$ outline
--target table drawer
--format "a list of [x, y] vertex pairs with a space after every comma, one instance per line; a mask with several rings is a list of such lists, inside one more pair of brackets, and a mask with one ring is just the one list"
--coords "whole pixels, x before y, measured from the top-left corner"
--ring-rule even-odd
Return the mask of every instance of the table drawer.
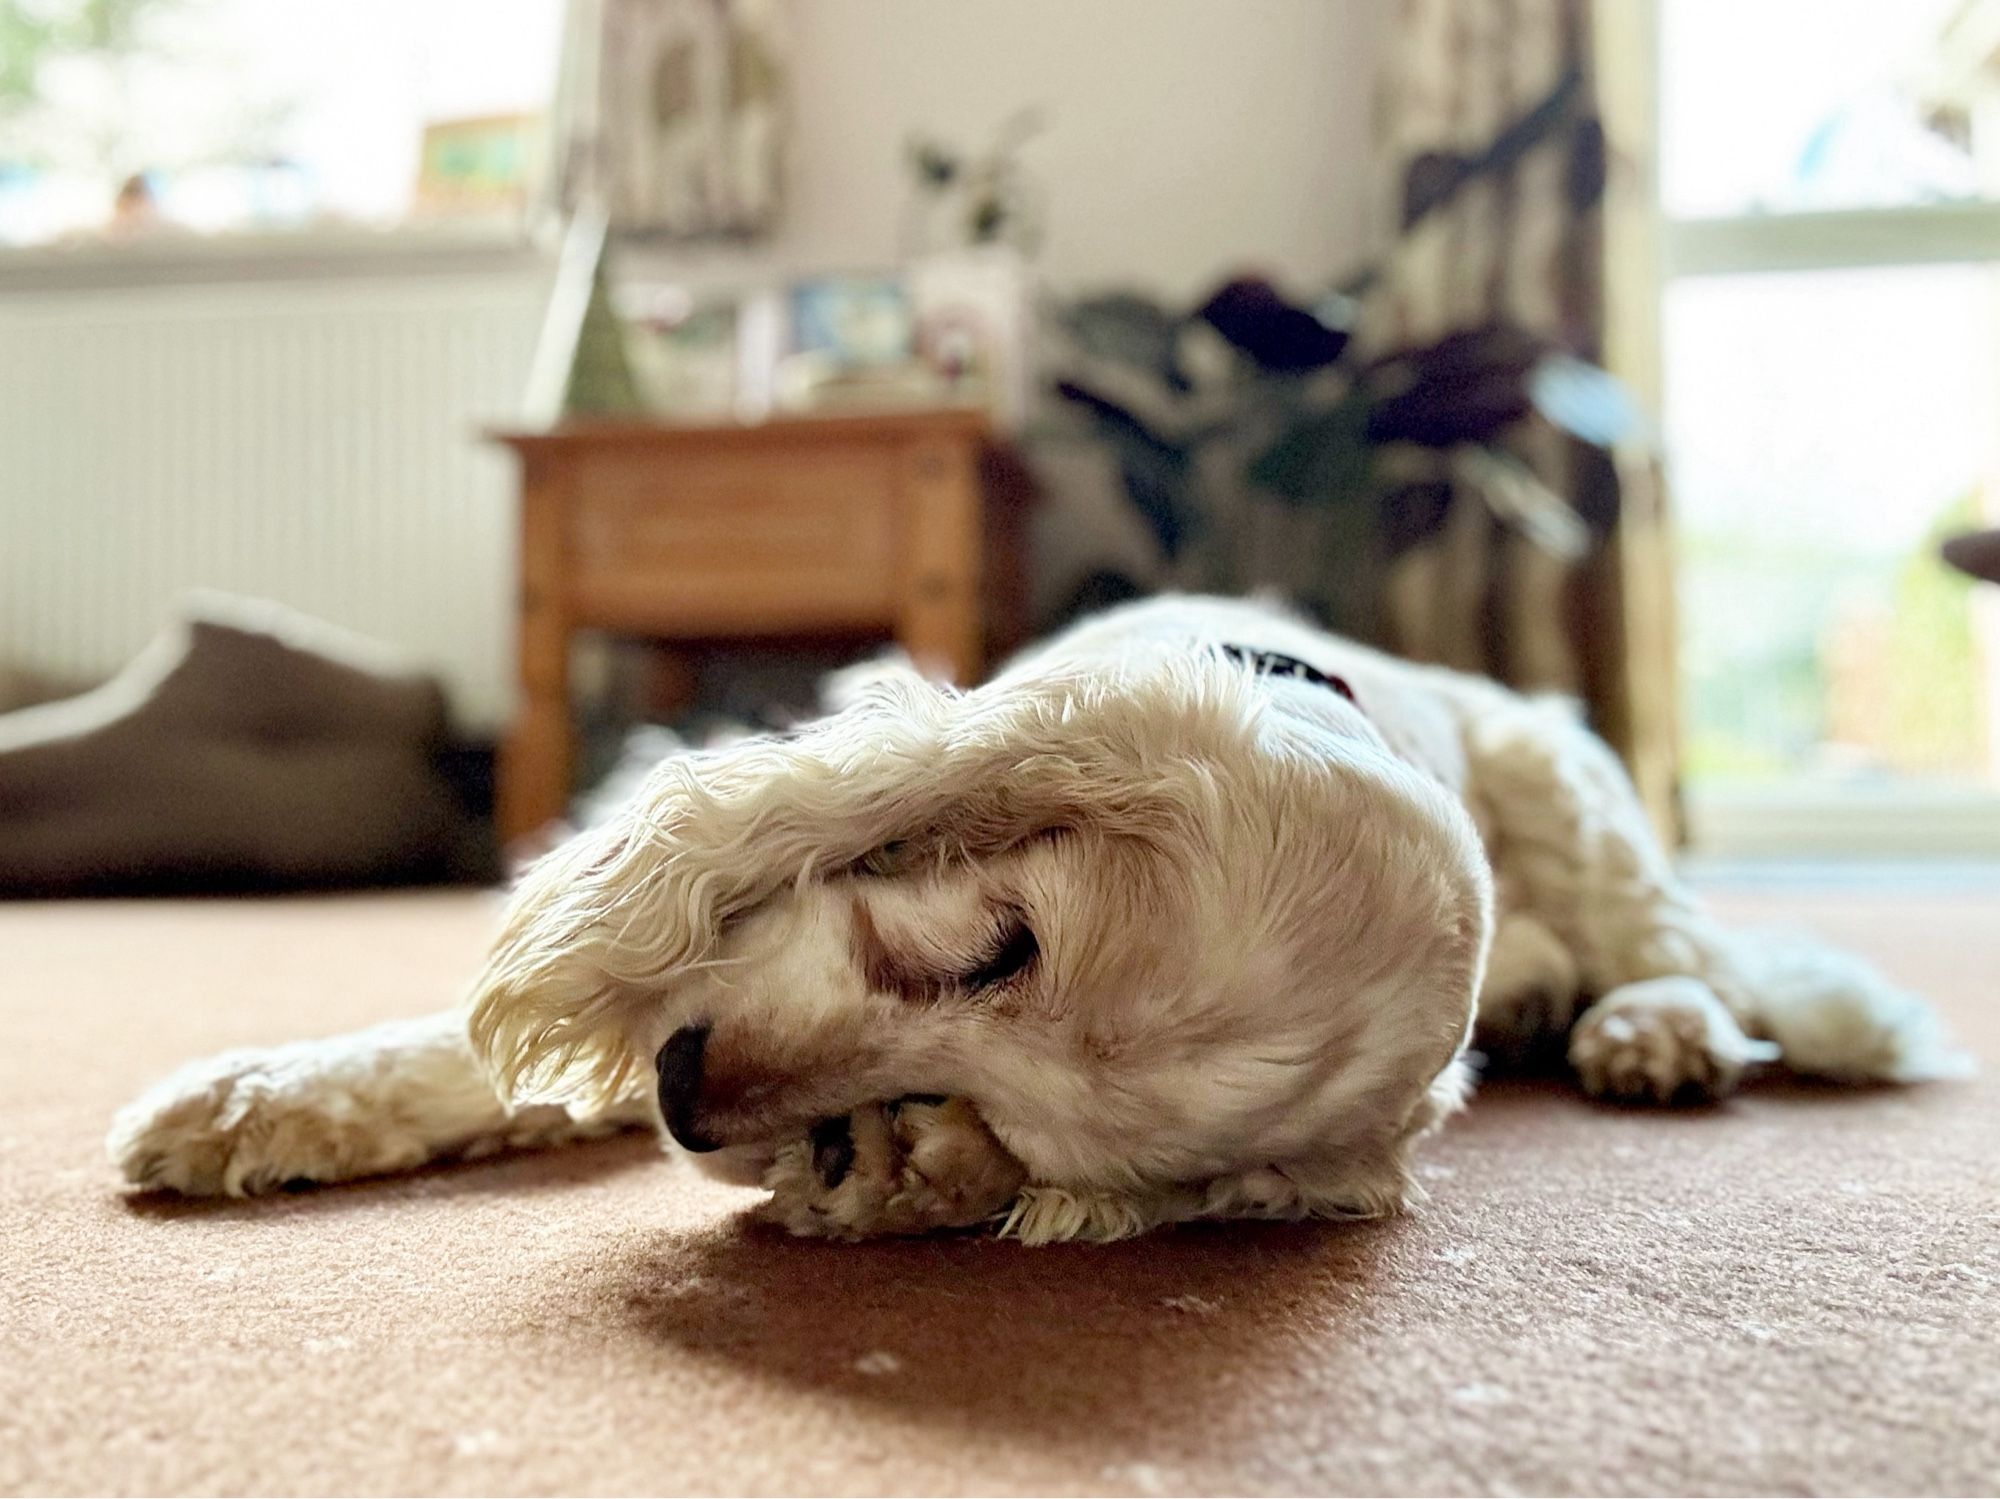
[[830, 626], [884, 626], [893, 620], [900, 591], [899, 449], [890, 445], [818, 445], [809, 448], [721, 446], [679, 453], [669, 462], [611, 452], [587, 456], [579, 464], [567, 518], [566, 550], [573, 616], [579, 623], [641, 631], [774, 633]]

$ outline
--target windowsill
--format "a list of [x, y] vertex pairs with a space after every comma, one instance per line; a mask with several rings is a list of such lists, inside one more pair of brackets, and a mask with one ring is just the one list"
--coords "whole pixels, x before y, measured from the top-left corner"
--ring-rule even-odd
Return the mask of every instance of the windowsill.
[[1789, 787], [1689, 788], [1686, 800], [1689, 853], [1702, 858], [1913, 858], [2000, 859], [2000, 792], [1969, 786], [1918, 786], [1890, 787]]
[[2000, 202], [1973, 201], [1869, 209], [1757, 213], [1715, 218], [1667, 219], [1663, 225], [1666, 279], [1736, 273], [1847, 269], [1941, 263], [1968, 263], [2000, 259]]
[[1715, 857], [1695, 853], [1679, 859], [1680, 874], [1705, 891], [1727, 890], [1743, 893], [1775, 892], [1790, 895], [1803, 891], [1917, 894], [1989, 892], [2000, 898], [2000, 859], [1976, 856], [1765, 856]]
[[234, 284], [249, 281], [313, 280], [538, 269], [552, 263], [552, 256], [512, 219], [469, 221], [379, 229], [349, 227], [221, 235], [165, 234], [122, 241], [82, 241], [57, 246], [0, 249], [0, 297], [22, 293], [107, 290], [172, 285]]

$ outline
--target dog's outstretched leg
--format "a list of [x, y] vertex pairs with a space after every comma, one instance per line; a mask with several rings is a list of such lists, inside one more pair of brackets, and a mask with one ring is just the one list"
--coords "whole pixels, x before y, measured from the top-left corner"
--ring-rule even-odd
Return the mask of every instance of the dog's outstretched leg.
[[1969, 1065], [1926, 1005], [1863, 964], [1811, 941], [1736, 934], [1722, 927], [1677, 876], [1612, 752], [1557, 708], [1498, 696], [1469, 725], [1468, 742], [1498, 878], [1574, 958], [1583, 993], [1602, 996], [1578, 1020], [1569, 1038], [1569, 1057], [1587, 1091], [1609, 1096], [1665, 1099], [1723, 1095], [1753, 1062], [1776, 1060], [1797, 1073], [1846, 1081], [1913, 1081], [1959, 1074]]
[[511, 1109], [499, 1099], [469, 1048], [463, 1012], [452, 1011], [327, 1039], [232, 1051], [189, 1064], [154, 1085], [115, 1116], [106, 1144], [111, 1159], [130, 1183], [195, 1195], [247, 1195], [299, 1181], [326, 1183], [411, 1169], [433, 1160], [511, 1147], [544, 1146], [650, 1122], [646, 1095], [631, 1096], [592, 1116], [578, 1118], [559, 1106]]

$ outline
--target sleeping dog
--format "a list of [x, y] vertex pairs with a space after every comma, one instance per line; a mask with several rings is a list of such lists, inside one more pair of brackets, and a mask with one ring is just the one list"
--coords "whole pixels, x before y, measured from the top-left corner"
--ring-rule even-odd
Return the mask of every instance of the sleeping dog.
[[1089, 619], [962, 694], [888, 666], [840, 682], [835, 712], [802, 732], [666, 759], [626, 807], [529, 868], [466, 1008], [336, 1039], [230, 1054], [184, 1068], [120, 1112], [108, 1148], [130, 1182], [192, 1194], [249, 1193], [294, 1181], [332, 1182], [510, 1145], [543, 1145], [652, 1121], [715, 1174], [771, 1189], [766, 1214], [797, 1233], [844, 1237], [987, 1225], [1029, 1241], [1120, 1237], [1190, 1217], [1380, 1216], [1413, 1198], [1412, 1148], [1467, 1098], [1470, 1045], [1498, 1059], [1547, 1050], [1593, 1095], [1633, 1101], [1720, 1097], [1757, 1063], [1833, 1080], [1921, 1080], [1964, 1065], [1922, 1003], [1840, 954], [1725, 932], [1676, 877], [1617, 762], [1561, 705], [1377, 654], [1254, 602], [1164, 597]]

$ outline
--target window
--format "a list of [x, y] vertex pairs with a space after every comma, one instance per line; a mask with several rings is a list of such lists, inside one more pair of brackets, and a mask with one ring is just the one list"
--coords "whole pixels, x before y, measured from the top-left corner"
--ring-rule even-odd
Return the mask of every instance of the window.
[[1951, 532], [2000, 523], [2000, 44], [2000, 5], [1981, 0], [1766, 0], [1753, 7], [1661, 0], [1661, 167], [1669, 272], [1663, 320], [1666, 437], [1679, 516], [1684, 725], [1691, 824], [1697, 843], [1723, 850], [2000, 851], [2000, 602], [1940, 563], [1936, 543]]
[[441, 220], [518, 227], [527, 204], [556, 72], [562, 0], [0, 0], [0, 246], [241, 232], [381, 228]]

